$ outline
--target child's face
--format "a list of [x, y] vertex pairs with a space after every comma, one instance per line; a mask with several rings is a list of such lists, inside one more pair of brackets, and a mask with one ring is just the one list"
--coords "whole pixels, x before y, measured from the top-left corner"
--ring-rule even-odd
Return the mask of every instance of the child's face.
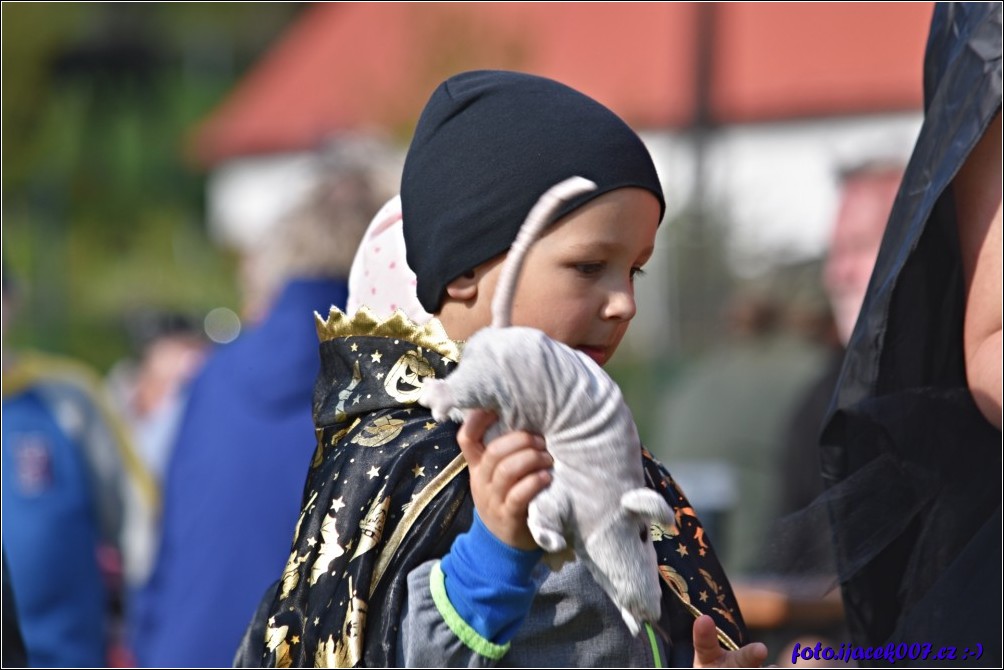
[[[513, 325], [538, 328], [553, 338], [588, 355], [602, 366], [616, 351], [636, 310], [633, 279], [652, 255], [660, 212], [659, 202], [649, 191], [636, 188], [622, 188], [597, 197], [549, 229], [531, 248], [519, 278], [513, 309]], [[453, 338], [464, 339], [491, 322], [490, 306], [502, 265], [501, 259], [496, 259], [476, 269], [478, 295], [461, 310], [444, 309], [442, 321]]]

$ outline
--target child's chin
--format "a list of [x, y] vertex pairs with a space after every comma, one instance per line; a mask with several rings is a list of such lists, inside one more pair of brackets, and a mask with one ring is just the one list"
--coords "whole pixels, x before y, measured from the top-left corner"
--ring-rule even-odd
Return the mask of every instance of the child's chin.
[[581, 346], [576, 348], [577, 350], [589, 357], [601, 367], [606, 363], [609, 358], [607, 350], [603, 348], [585, 346]]

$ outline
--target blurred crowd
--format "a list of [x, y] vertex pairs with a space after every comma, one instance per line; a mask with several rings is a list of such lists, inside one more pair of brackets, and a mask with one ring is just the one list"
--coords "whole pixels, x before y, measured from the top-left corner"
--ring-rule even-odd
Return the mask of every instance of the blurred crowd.
[[[351, 270], [368, 225], [384, 204], [393, 205], [399, 158], [388, 143], [353, 135], [329, 142], [319, 155], [321, 168], [302, 201], [291, 207], [257, 243], [242, 250], [237, 278], [243, 295], [241, 335], [225, 345], [211, 342], [202, 319], [192, 314], [152, 307], [127, 314], [124, 325], [133, 349], [102, 377], [83, 362], [31, 351], [11, 350], [4, 341], [3, 370], [4, 584], [15, 592], [4, 600], [5, 667], [8, 663], [8, 629], [17, 602], [17, 621], [32, 665], [75, 667], [132, 666], [163, 667], [228, 666], [259, 597], [284, 564], [313, 443], [311, 400], [318, 361], [314, 316], [335, 307], [345, 309]], [[369, 242], [386, 248], [378, 263], [359, 254], [354, 283], [375, 291], [371, 270], [385, 279], [390, 276], [381, 261], [389, 257], [401, 228], [392, 221], [369, 232]], [[5, 331], [14, 318], [32, 318], [17, 311], [20, 283], [5, 267], [3, 293]], [[403, 239], [396, 251], [404, 271]]]

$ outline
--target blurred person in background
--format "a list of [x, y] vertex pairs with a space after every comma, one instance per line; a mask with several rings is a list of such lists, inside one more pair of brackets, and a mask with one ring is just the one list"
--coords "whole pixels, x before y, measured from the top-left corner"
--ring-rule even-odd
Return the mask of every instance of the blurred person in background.
[[[129, 432], [138, 455], [159, 486], [163, 484], [164, 472], [187, 395], [187, 385], [203, 362], [208, 342], [200, 323], [182, 312], [150, 308], [144, 308], [130, 315], [126, 324], [135, 355], [116, 363], [106, 376], [106, 383], [113, 403]], [[159, 536], [160, 510], [156, 509], [145, 517], [134, 515], [124, 534], [125, 576], [127, 589], [136, 589], [146, 581], [151, 570]]]
[[[817, 641], [836, 648], [848, 637], [839, 602], [829, 596], [835, 581], [825, 504], [811, 506], [824, 489], [820, 467], [819, 433], [842, 366], [844, 349], [861, 308], [885, 227], [903, 175], [903, 165], [895, 161], [877, 160], [862, 163], [840, 173], [840, 198], [821, 272], [827, 314], [819, 338], [830, 354], [823, 370], [796, 405], [788, 421], [783, 448], [779, 451], [780, 495], [770, 529], [762, 539], [764, 570], [776, 578], [772, 585], [780, 596], [818, 602], [813, 622], [794, 620], [785, 623], [772, 633], [780, 650], [775, 661], [785, 667], [790, 666], [794, 642], [812, 648]], [[843, 664], [839, 661], [815, 663], [820, 666]], [[807, 664], [800, 658], [797, 665]]]
[[773, 519], [781, 475], [777, 467], [787, 420], [797, 399], [820, 371], [826, 356], [814, 333], [820, 309], [812, 300], [792, 300], [793, 289], [818, 282], [818, 272], [804, 264], [775, 268], [760, 278], [745, 281], [734, 293], [726, 309], [727, 342], [708, 353], [683, 372], [664, 400], [664, 417], [660, 437], [652, 451], [672, 466], [674, 475], [689, 496], [729, 575], [748, 576], [764, 571], [761, 552], [762, 541]]
[[823, 282], [833, 315], [841, 350], [847, 343], [858, 317], [872, 272], [892, 205], [901, 182], [904, 168], [901, 164], [891, 161], [871, 161], [845, 171], [840, 178], [841, 194], [836, 217], [831, 233], [823, 273]]
[[[950, 664], [1000, 666], [1001, 567], [1002, 257], [1002, 130], [1002, 3], [937, 3], [933, 13], [924, 60], [924, 120], [891, 213], [861, 311], [849, 342], [839, 380], [822, 433], [821, 461], [839, 578], [851, 641], [858, 646], [921, 641], [937, 652], [944, 646], [956, 650]], [[935, 657], [918, 654], [915, 663], [930, 666]]]
[[312, 392], [320, 366], [314, 312], [326, 316], [331, 306], [345, 307], [349, 269], [367, 224], [393, 191], [396, 166], [387, 147], [375, 141], [360, 137], [338, 139], [325, 151], [326, 167], [306, 201], [284, 218], [245, 265], [244, 276], [255, 281], [246, 294], [245, 315], [258, 314], [257, 323], [231, 343], [214, 349], [193, 381], [166, 473], [161, 544], [150, 580], [142, 592], [132, 623], [135, 652], [141, 665], [175, 667], [229, 666], [262, 592], [283, 569], [296, 522], [304, 480], [313, 451], [313, 445]]
[[17, 292], [5, 266], [3, 284], [3, 350], [2, 492], [3, 544], [30, 666], [104, 667], [131, 663], [122, 642], [121, 628], [124, 604], [122, 581], [123, 535], [129, 515], [156, 507], [157, 489], [104, 398], [100, 377], [84, 364], [51, 355], [7, 349], [6, 332], [16, 307]]
[[[778, 465], [782, 471], [778, 519], [806, 508], [823, 492], [823, 481], [820, 473], [819, 436], [828, 405], [836, 386], [846, 346], [862, 305], [890, 212], [902, 179], [904, 165], [891, 160], [868, 161], [844, 171], [840, 176], [840, 198], [822, 269], [822, 281], [830, 317], [820, 339], [830, 352], [825, 368], [796, 406], [789, 420], [785, 443]], [[831, 561], [820, 564], [811, 550], [820, 544], [819, 528], [815, 522], [827, 522], [823, 517], [797, 523], [795, 530], [766, 536], [768, 569], [784, 573], [830, 573]]]
[[122, 411], [123, 418], [134, 434], [137, 449], [150, 470], [159, 480], [163, 478], [169, 448], [172, 444], [173, 430], [183, 406], [186, 384], [199, 369], [204, 359], [208, 343], [201, 323], [183, 312], [147, 308], [128, 317], [127, 327], [135, 356], [118, 362], [107, 375], [107, 381], [113, 398]]

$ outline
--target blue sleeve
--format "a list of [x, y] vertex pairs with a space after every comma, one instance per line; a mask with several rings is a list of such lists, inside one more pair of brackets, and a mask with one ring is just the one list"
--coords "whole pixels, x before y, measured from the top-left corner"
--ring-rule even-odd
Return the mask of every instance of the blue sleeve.
[[455, 539], [450, 551], [441, 561], [441, 569], [445, 579], [446, 593], [457, 614], [483, 638], [497, 644], [504, 644], [512, 639], [522, 623], [546, 574], [546, 568], [541, 564], [542, 550], [525, 551], [511, 547], [496, 538], [475, 513], [471, 529]]

